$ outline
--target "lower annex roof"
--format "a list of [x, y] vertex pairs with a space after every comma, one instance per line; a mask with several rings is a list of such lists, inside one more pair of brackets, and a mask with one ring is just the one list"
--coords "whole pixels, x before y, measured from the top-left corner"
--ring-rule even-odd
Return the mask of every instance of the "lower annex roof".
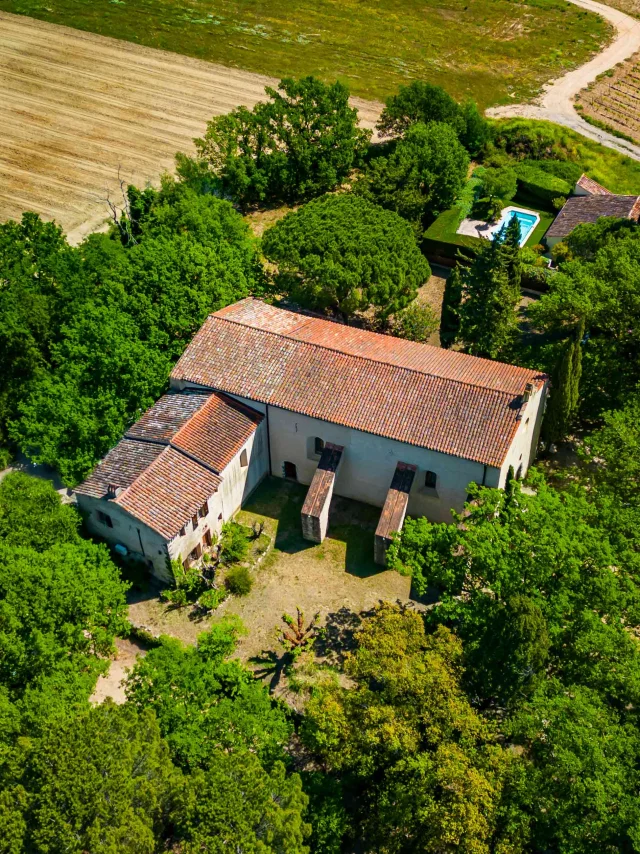
[[215, 493], [222, 481], [221, 473], [251, 436], [263, 418], [262, 414], [222, 394], [185, 392], [168, 394], [159, 399], [127, 432], [122, 440], [106, 455], [86, 481], [75, 489], [79, 494], [105, 499], [111, 486], [116, 490], [111, 500], [167, 539], [172, 539], [211, 495]]

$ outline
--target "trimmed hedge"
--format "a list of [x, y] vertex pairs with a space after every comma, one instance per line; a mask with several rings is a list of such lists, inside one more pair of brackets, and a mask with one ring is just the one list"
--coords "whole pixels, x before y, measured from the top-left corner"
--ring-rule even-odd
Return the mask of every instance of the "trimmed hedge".
[[540, 169], [523, 162], [515, 165], [515, 170], [518, 182], [518, 189], [520, 193], [545, 205], [552, 206], [553, 199], [569, 196], [573, 188], [567, 181]]
[[538, 169], [555, 176], [567, 182], [573, 187], [583, 173], [581, 166], [568, 160], [524, 160], [523, 164], [530, 167]]

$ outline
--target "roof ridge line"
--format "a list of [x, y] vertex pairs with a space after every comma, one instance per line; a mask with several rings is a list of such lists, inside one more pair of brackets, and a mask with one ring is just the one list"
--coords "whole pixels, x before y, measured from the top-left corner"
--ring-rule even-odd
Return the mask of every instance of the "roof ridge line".
[[[363, 362], [387, 365], [406, 371], [413, 374], [435, 378], [467, 387], [481, 389], [485, 391], [489, 391], [512, 396], [512, 393], [487, 386], [447, 377], [444, 377], [438, 374], [420, 370], [402, 365], [395, 364], [370, 357], [348, 353], [338, 349], [325, 345], [290, 337], [285, 334], [254, 326], [213, 313], [208, 317], [214, 317], [225, 321], [271, 335], [278, 338], [284, 338], [302, 344], [364, 361]], [[525, 371], [532, 371], [532, 369], [522, 368], [518, 366], [510, 366]]]

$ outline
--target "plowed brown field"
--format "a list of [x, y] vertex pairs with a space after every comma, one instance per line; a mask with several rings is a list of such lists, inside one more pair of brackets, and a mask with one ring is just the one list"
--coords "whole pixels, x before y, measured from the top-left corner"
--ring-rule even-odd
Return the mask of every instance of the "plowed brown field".
[[[117, 201], [119, 190], [118, 175], [127, 182], [141, 186], [156, 182], [163, 171], [172, 169], [176, 151], [192, 151], [192, 140], [203, 133], [208, 119], [241, 104], [251, 106], [264, 96], [264, 87], [277, 82], [270, 78], [31, 19], [0, 12], [0, 221], [20, 217], [23, 211], [32, 210], [47, 219], [55, 219], [75, 242], [107, 218], [106, 196]], [[365, 127], [373, 126], [381, 105], [353, 99]]]

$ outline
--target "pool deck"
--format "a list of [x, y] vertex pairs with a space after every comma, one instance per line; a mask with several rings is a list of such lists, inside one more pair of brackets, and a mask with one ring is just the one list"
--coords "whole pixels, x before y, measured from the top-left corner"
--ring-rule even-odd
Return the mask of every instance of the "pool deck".
[[506, 224], [508, 215], [515, 212], [525, 213], [536, 218], [535, 222], [525, 237], [521, 239], [520, 247], [524, 246], [530, 236], [535, 230], [540, 221], [540, 215], [535, 211], [515, 206], [508, 206], [501, 211], [501, 216], [497, 223], [489, 223], [485, 221], [468, 218], [464, 219], [458, 228], [456, 233], [477, 238], [492, 239], [495, 233]]

